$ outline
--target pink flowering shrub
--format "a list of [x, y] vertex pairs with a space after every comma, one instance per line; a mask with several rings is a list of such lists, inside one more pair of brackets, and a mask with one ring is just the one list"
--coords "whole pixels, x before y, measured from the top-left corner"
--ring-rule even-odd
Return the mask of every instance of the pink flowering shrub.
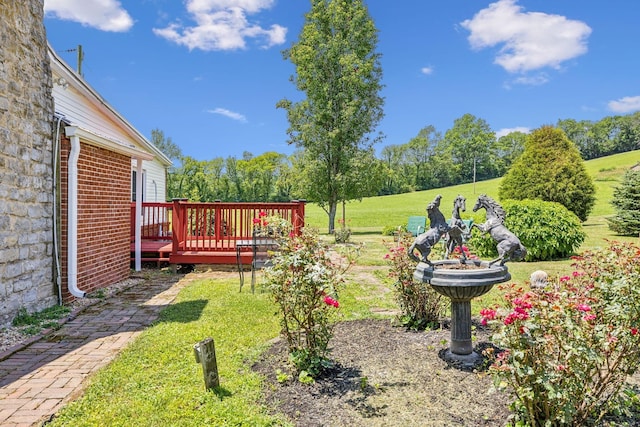
[[498, 326], [498, 331], [493, 337], [494, 343], [505, 350], [496, 355], [491, 369], [497, 387], [511, 390], [516, 398], [510, 406], [514, 412], [514, 425], [553, 426], [557, 425], [580, 426], [602, 419], [608, 411], [621, 410], [625, 380], [638, 369], [640, 358], [640, 250], [636, 245], [611, 242], [607, 249], [585, 253], [582, 257], [574, 257], [574, 271], [553, 281], [543, 290], [528, 291], [513, 285], [501, 286], [505, 293], [506, 307], [484, 308], [481, 313], [483, 323]]
[[253, 234], [260, 237], [269, 237], [276, 238], [285, 237], [294, 230], [291, 222], [276, 214], [272, 215], [268, 215], [265, 211], [260, 211], [257, 218], [253, 218]]
[[389, 252], [384, 256], [389, 266], [389, 276], [393, 281], [395, 295], [401, 311], [400, 323], [410, 329], [420, 330], [437, 325], [443, 316], [447, 307], [445, 299], [442, 295], [437, 293], [429, 284], [417, 281], [412, 277], [416, 267], [416, 263], [408, 257], [407, 251], [413, 239], [410, 235], [401, 237], [397, 245], [388, 246]]
[[338, 263], [331, 260], [328, 248], [321, 244], [315, 232], [305, 229], [300, 237], [290, 234], [279, 239], [280, 245], [277, 252], [272, 255], [271, 265], [264, 268], [264, 281], [278, 307], [281, 318], [281, 332], [287, 343], [291, 360], [302, 377], [316, 377], [331, 363], [328, 357], [328, 344], [331, 337], [333, 325], [338, 318], [339, 306], [338, 292], [343, 283], [342, 274], [354, 260], [347, 257], [346, 263]]

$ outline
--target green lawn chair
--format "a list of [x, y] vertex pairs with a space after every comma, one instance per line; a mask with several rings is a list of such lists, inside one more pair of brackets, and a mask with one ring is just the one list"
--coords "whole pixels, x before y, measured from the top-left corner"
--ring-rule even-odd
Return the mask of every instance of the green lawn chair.
[[425, 232], [426, 226], [426, 216], [410, 216], [408, 219], [407, 228], [407, 232], [411, 233], [414, 237], [421, 233]]

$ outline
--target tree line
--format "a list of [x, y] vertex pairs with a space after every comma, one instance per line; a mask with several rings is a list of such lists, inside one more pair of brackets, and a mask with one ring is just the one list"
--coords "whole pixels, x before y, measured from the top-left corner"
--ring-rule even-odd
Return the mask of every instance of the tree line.
[[[361, 153], [359, 161], [367, 165], [366, 172], [352, 178], [352, 185], [358, 189], [357, 198], [425, 190], [490, 179], [503, 176], [523, 151], [527, 133], [513, 132], [497, 138], [486, 121], [467, 113], [453, 122], [454, 126], [443, 134], [430, 125], [420, 130], [417, 135], [404, 144], [395, 144], [384, 146], [377, 157], [371, 148]], [[269, 151], [258, 156], [246, 151], [240, 159], [233, 157], [200, 160], [183, 155], [179, 147], [159, 129], [153, 129], [152, 142], [174, 162], [167, 176], [167, 199], [186, 198], [196, 201], [287, 201], [300, 198], [312, 200], [299, 178], [304, 171], [305, 161], [304, 151], [300, 150], [289, 156]], [[560, 120], [556, 124], [577, 147], [584, 160], [640, 149], [640, 112], [627, 115], [606, 117], [598, 121], [566, 119]]]

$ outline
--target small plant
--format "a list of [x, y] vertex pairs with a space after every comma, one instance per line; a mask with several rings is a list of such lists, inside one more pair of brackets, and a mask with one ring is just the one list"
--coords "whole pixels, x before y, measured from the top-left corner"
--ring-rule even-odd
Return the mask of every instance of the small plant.
[[493, 337], [496, 344], [506, 350], [498, 353], [491, 368], [497, 387], [512, 389], [516, 398], [511, 406], [515, 414], [516, 425], [547, 426], [557, 425], [580, 426], [602, 419], [608, 411], [624, 409], [625, 395], [622, 391], [627, 376], [634, 374], [640, 365], [640, 250], [636, 245], [611, 242], [608, 249], [584, 253], [583, 257], [576, 257], [573, 274], [555, 279], [554, 286], [548, 285], [543, 290], [527, 291], [514, 285], [503, 286], [507, 306], [482, 309], [483, 322], [501, 327]]
[[285, 383], [290, 379], [290, 375], [284, 372], [280, 369], [277, 369], [276, 372], [276, 378], [279, 383]]
[[299, 373], [298, 377], [298, 381], [303, 384], [313, 384], [315, 381], [314, 377], [308, 372], [302, 369]]
[[405, 227], [401, 226], [395, 226], [385, 225], [382, 229], [381, 235], [386, 236], [392, 236], [397, 235], [401, 232], [406, 232], [406, 225]]
[[39, 312], [29, 313], [24, 307], [19, 310], [18, 313], [12, 322], [13, 326], [21, 328], [22, 332], [28, 335], [37, 335], [41, 330], [49, 328], [58, 328], [59, 324], [58, 320], [64, 317], [70, 312], [70, 308], [63, 306], [53, 306]]
[[332, 364], [328, 357], [328, 343], [332, 335], [332, 328], [339, 315], [338, 292], [343, 283], [342, 274], [351, 264], [341, 265], [332, 261], [328, 248], [321, 244], [316, 232], [306, 228], [300, 236], [290, 235], [281, 239], [279, 248], [272, 258], [272, 264], [264, 269], [264, 281], [278, 307], [281, 318], [281, 332], [288, 344], [290, 359], [300, 374], [304, 373], [312, 378], [316, 377]]
[[413, 276], [416, 265], [408, 256], [407, 250], [413, 238], [408, 235], [403, 235], [397, 245], [389, 246], [389, 253], [384, 256], [389, 264], [389, 275], [392, 279], [396, 296], [401, 312], [399, 320], [402, 325], [410, 329], [419, 330], [437, 325], [444, 314], [446, 307], [443, 297], [432, 289], [430, 285], [415, 280]]
[[341, 219], [338, 220], [338, 221], [340, 225], [339, 229], [334, 230], [334, 233], [335, 243], [346, 243], [349, 241], [351, 234], [351, 230], [345, 222]]

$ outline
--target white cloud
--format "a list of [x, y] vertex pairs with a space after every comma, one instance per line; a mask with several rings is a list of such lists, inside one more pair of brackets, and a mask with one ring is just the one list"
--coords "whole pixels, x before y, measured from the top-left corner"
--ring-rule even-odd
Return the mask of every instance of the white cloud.
[[84, 26], [91, 27], [104, 31], [119, 32], [126, 32], [134, 25], [134, 21], [118, 0], [44, 0], [44, 12], [50, 17], [77, 22]]
[[473, 18], [462, 22], [461, 26], [470, 31], [468, 39], [473, 49], [481, 49], [498, 45], [501, 46], [494, 62], [501, 66], [508, 72], [525, 72], [547, 67], [558, 69], [563, 62], [587, 53], [586, 40], [591, 32], [591, 28], [583, 22], [569, 19], [563, 16], [536, 12], [523, 12], [523, 8], [517, 4], [517, 0], [500, 0], [477, 12]]
[[207, 110], [208, 113], [217, 114], [230, 118], [234, 120], [242, 122], [246, 122], [247, 120], [245, 116], [239, 113], [234, 112], [227, 109], [221, 108], [216, 108], [212, 110]]
[[496, 132], [496, 138], [498, 139], [503, 136], [507, 135], [513, 132], [520, 132], [526, 134], [530, 133], [530, 128], [524, 127], [516, 127], [512, 128], [505, 128], [501, 129]]
[[425, 67], [421, 68], [421, 73], [426, 74], [424, 75], [429, 75], [433, 73], [434, 69], [432, 66], [427, 66], [429, 67]]
[[640, 110], [640, 96], [635, 96], [633, 97], [624, 97], [620, 99], [611, 101], [608, 104], [608, 108], [612, 111], [618, 113], [628, 113]]
[[261, 40], [263, 48], [267, 48], [285, 43], [287, 28], [275, 24], [268, 28], [247, 21], [247, 15], [269, 8], [273, 5], [274, 0], [186, 0], [186, 6], [188, 12], [195, 22], [194, 26], [185, 26], [180, 23], [175, 22], [164, 28], [154, 28], [153, 33], [179, 45], [185, 45], [189, 50], [200, 49], [205, 51], [242, 49], [246, 47], [247, 38]]

